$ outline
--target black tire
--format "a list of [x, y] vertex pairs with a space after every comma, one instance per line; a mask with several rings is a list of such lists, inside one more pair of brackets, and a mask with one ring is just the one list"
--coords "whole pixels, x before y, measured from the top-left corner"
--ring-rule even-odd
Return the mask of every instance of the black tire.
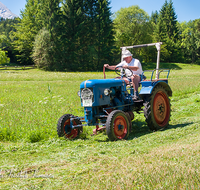
[[127, 139], [129, 135], [130, 126], [129, 125], [129, 121], [126, 115], [123, 111], [117, 110], [113, 110], [109, 115], [106, 122], [106, 132], [108, 137], [110, 141], [114, 141], [120, 139]]
[[128, 112], [125, 112], [126, 115], [128, 119], [129, 123], [129, 133], [131, 133], [132, 129], [132, 123], [130, 115]]
[[148, 97], [144, 104], [144, 116], [145, 116], [148, 127], [152, 130], [157, 130], [165, 128], [169, 125], [171, 109], [170, 100], [168, 95], [165, 89], [160, 85], [156, 86], [158, 87], [155, 87], [150, 97]]
[[[80, 132], [82, 132], [82, 127], [80, 128], [71, 130], [70, 123], [70, 118], [75, 116], [70, 114], [66, 114], [64, 115], [58, 120], [57, 127], [57, 133], [59, 137], [63, 137], [63, 136], [67, 139], [74, 139], [79, 136]], [[82, 124], [80, 120], [78, 119], [74, 119], [73, 121], [73, 125], [80, 125]]]

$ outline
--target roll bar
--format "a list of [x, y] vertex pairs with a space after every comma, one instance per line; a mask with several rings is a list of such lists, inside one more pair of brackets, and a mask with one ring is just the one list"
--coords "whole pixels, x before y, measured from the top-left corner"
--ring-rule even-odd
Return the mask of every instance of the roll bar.
[[[152, 46], [156, 46], [158, 52], [157, 55], [157, 59], [156, 74], [156, 79], [159, 79], [159, 69], [160, 59], [160, 55], [161, 45], [164, 43], [160, 42], [156, 42], [158, 43], [143, 44], [139, 45], [129, 46], [120, 47], [121, 50], [122, 48], [122, 52], [123, 51], [127, 49], [134, 48], [147, 47]], [[121, 61], [123, 61], [122, 59], [122, 55], [121, 57]]]

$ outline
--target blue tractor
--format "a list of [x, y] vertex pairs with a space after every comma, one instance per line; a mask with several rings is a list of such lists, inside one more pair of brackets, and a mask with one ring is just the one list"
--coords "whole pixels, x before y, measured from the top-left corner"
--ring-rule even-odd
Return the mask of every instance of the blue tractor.
[[[149, 79], [142, 75], [140, 84], [141, 88], [139, 93], [140, 99], [135, 101], [133, 98], [133, 88], [130, 83], [128, 86], [122, 78], [127, 77], [123, 68], [117, 68], [115, 71], [120, 77], [112, 79], [97, 79], [87, 80], [81, 83], [79, 93], [81, 104], [84, 108], [84, 117], [78, 117], [71, 114], [65, 114], [58, 120], [57, 129], [58, 136], [60, 137], [64, 136], [65, 138], [72, 139], [76, 138], [82, 131], [84, 126], [97, 126], [93, 131], [94, 135], [99, 131], [106, 130], [106, 133], [110, 141], [114, 141], [120, 139], [127, 139], [131, 131], [132, 121], [134, 118], [134, 112], [139, 112], [143, 111], [148, 127], [152, 130], [158, 130], [166, 127], [169, 125], [171, 108], [169, 96], [172, 96], [172, 91], [168, 83], [169, 69], [159, 69], [160, 55], [160, 50], [162, 42], [147, 44], [123, 47], [120, 49], [136, 48], [152, 46], [156, 46], [158, 52], [157, 57], [157, 64], [156, 69], [151, 71]], [[163, 79], [159, 79], [161, 72], [165, 72], [167, 76]], [[156, 79], [152, 79], [154, 75]], [[104, 77], [105, 75], [105, 68], [104, 70]]]

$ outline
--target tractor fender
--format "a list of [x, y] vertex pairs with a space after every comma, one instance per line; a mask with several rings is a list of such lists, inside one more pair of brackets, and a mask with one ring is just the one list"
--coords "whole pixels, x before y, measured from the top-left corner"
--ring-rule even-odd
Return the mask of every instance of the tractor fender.
[[168, 96], [172, 96], [172, 91], [169, 85], [168, 84], [168, 83], [161, 81], [160, 81], [157, 83], [156, 84], [154, 87], [154, 88], [158, 85], [164, 86], [162, 87], [167, 91], [168, 95]]
[[142, 97], [146, 95], [151, 95], [154, 88], [159, 85], [163, 86], [163, 87], [167, 92], [169, 96], [172, 96], [172, 91], [170, 87], [167, 82], [163, 81], [156, 81], [158, 82], [153, 82], [149, 85], [143, 85], [140, 91], [139, 95]]

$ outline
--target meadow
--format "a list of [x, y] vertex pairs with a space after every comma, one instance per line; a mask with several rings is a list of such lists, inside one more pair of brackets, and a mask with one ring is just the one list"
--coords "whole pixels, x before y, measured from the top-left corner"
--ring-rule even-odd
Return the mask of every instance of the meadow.
[[[56, 129], [58, 119], [64, 114], [69, 113], [79, 116], [83, 116], [83, 109], [80, 104], [80, 99], [77, 94], [81, 82], [88, 79], [103, 79], [103, 72], [75, 72], [71, 73], [67, 72], [47, 72], [35, 69], [27, 70], [0, 70], [0, 189], [120, 189], [198, 189], [200, 182], [200, 65], [184, 64], [177, 63], [169, 64], [162, 63], [161, 67], [171, 69], [169, 77], [169, 84], [173, 92], [171, 99], [171, 118], [170, 125], [164, 130], [153, 132], [148, 129], [143, 114], [135, 114], [135, 118], [132, 123], [132, 131], [128, 139], [120, 141], [110, 142], [105, 132], [99, 134], [91, 137], [92, 131], [95, 127], [84, 127], [83, 132], [78, 139], [72, 140], [67, 140], [63, 138], [58, 138]], [[156, 64], [144, 64], [142, 69], [154, 69]], [[106, 72], [107, 78], [112, 78], [117, 75], [113, 72]]]

